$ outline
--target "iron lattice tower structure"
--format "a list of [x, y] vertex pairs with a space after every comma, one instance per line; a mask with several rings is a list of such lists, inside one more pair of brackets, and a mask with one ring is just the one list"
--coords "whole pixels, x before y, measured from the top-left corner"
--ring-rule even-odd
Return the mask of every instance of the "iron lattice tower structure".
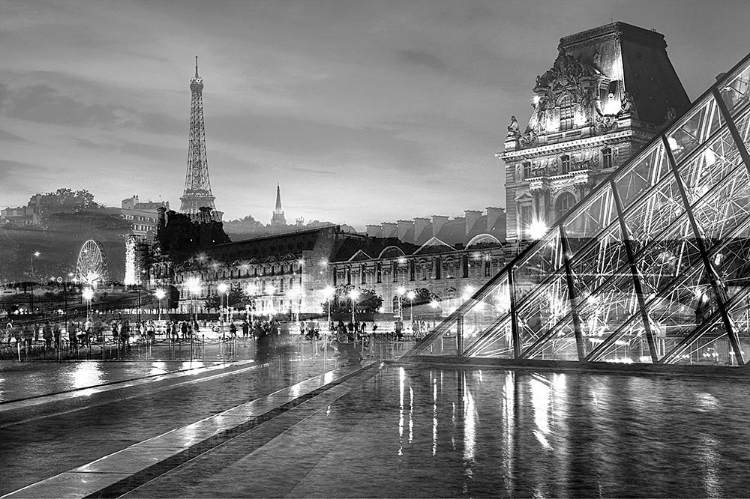
[[196, 57], [195, 76], [191, 79], [190, 86], [192, 95], [191, 100], [191, 118], [186, 176], [184, 192], [181, 198], [181, 206], [180, 211], [187, 214], [195, 214], [199, 212], [201, 207], [208, 207], [212, 212], [216, 210], [214, 202], [215, 198], [212, 194], [210, 185], [206, 150], [202, 95], [203, 81], [198, 72], [197, 55]]

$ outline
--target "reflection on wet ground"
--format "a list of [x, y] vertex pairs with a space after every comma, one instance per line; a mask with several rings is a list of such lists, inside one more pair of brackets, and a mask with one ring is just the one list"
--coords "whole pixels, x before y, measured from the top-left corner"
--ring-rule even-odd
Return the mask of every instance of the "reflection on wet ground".
[[[318, 404], [313, 413], [295, 418], [291, 410], [285, 427], [270, 438], [265, 436], [271, 429], [261, 427], [130, 493], [137, 497], [204, 497], [208, 496], [279, 497], [455, 497], [459, 496], [568, 497], [711, 497], [746, 496], [750, 481], [745, 470], [750, 462], [750, 431], [746, 416], [750, 406], [743, 381], [583, 374], [530, 374], [504, 371], [435, 369], [390, 366], [338, 399]], [[253, 444], [265, 438], [268, 442], [256, 449]]]

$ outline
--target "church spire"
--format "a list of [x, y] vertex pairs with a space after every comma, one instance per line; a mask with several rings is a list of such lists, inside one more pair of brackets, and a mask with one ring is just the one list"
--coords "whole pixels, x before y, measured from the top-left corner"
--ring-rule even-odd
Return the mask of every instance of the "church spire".
[[272, 217], [271, 222], [271, 226], [286, 225], [286, 222], [282, 208], [280, 191], [280, 187], [277, 182], [277, 187], [276, 202], [274, 211]]

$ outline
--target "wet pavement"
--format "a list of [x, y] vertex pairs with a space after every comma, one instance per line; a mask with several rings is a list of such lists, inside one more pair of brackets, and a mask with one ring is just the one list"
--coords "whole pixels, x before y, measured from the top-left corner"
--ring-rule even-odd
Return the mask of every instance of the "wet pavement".
[[[249, 339], [244, 348], [238, 346], [236, 355], [226, 355], [229, 345], [216, 345], [216, 351], [206, 350], [206, 357], [212, 361], [170, 362], [153, 360], [137, 362], [90, 361], [75, 363], [40, 362], [30, 363], [1, 363], [5, 400], [0, 405], [0, 467], [3, 471], [0, 494], [4, 494], [72, 469], [144, 441], [253, 401], [264, 400], [272, 393], [339, 368], [344, 364], [324, 342], [288, 341], [273, 348], [259, 351]], [[406, 349], [406, 345], [373, 345], [364, 364], [377, 360], [382, 356], [398, 355]]]
[[[349, 364], [314, 347], [293, 342], [270, 352], [231, 362], [222, 359], [193, 368], [0, 404], [0, 469], [4, 470], [0, 493], [18, 497], [420, 497], [745, 497], [750, 484], [745, 471], [750, 462], [750, 431], [745, 418], [750, 408], [744, 380], [670, 375], [636, 376], [574, 372], [561, 374], [428, 365], [397, 360], [412, 344], [374, 345], [361, 364]], [[111, 363], [102, 367], [113, 380]]]

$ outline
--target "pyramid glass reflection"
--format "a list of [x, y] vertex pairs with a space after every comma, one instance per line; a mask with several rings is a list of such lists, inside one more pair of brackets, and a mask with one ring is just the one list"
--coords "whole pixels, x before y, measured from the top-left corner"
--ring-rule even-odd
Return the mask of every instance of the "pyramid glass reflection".
[[410, 355], [643, 363], [743, 365], [750, 350], [750, 173], [750, 55], [699, 98], [692, 107], [600, 185], [445, 320], [413, 350]]

